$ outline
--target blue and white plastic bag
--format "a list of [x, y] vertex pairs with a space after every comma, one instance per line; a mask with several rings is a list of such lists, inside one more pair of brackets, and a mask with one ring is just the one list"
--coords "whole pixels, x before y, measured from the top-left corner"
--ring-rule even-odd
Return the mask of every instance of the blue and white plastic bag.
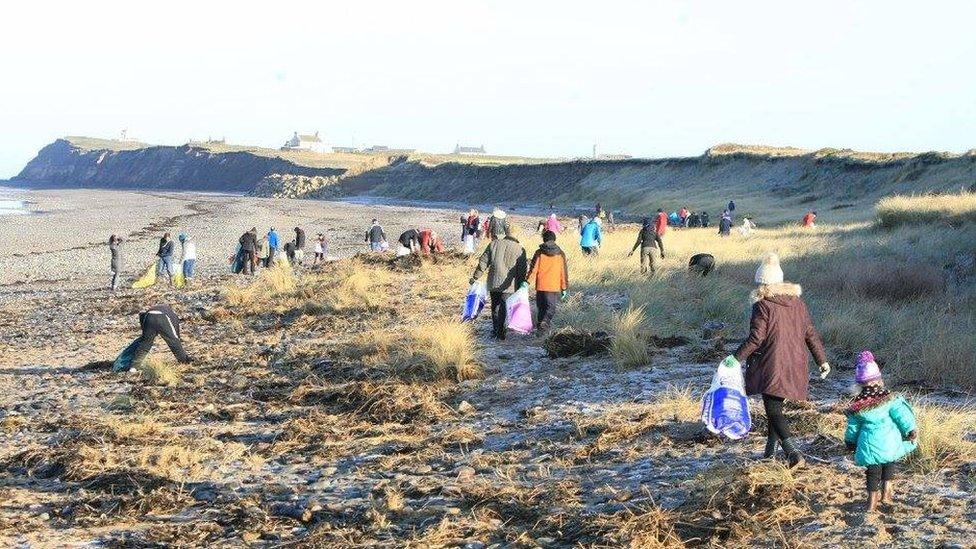
[[462, 322], [476, 319], [483, 309], [486, 303], [487, 297], [487, 289], [485, 283], [478, 281], [471, 285], [464, 304], [462, 312]]
[[734, 357], [728, 356], [720, 363], [711, 384], [703, 399], [702, 420], [708, 430], [716, 434], [724, 435], [733, 440], [741, 439], [747, 435], [752, 426], [744, 384], [743, 370], [741, 364]]

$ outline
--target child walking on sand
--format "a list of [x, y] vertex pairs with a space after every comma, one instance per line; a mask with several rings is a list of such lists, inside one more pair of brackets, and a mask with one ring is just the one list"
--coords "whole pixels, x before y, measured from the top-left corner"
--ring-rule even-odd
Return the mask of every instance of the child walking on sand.
[[893, 499], [893, 484], [897, 469], [897, 462], [917, 448], [916, 420], [912, 408], [902, 396], [891, 394], [884, 385], [879, 368], [871, 351], [863, 351], [857, 356], [855, 381], [860, 387], [860, 393], [853, 398], [846, 412], [847, 422], [845, 441], [849, 449], [855, 449], [855, 464], [866, 467], [866, 474], [868, 498], [866, 510], [869, 515], [877, 511], [879, 503], [890, 504]]

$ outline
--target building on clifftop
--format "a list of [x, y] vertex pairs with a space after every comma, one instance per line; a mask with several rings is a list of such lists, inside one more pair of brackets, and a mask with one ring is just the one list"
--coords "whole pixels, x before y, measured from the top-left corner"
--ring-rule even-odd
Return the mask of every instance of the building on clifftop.
[[334, 150], [320, 138], [318, 130], [313, 135], [301, 135], [295, 132], [292, 138], [285, 142], [281, 149], [284, 150], [301, 150], [318, 152], [323, 153], [330, 153]]
[[456, 144], [453, 154], [459, 155], [460, 154], [479, 154], [483, 155], [487, 153], [483, 145], [477, 147], [469, 146], [461, 146], [460, 144]]

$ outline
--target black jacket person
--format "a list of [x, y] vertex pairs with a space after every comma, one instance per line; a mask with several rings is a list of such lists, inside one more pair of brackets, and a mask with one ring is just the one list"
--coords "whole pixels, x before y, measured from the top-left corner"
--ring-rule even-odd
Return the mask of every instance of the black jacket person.
[[641, 273], [649, 273], [653, 274], [659, 267], [659, 262], [657, 258], [659, 253], [661, 259], [665, 258], [663, 242], [652, 221], [648, 218], [644, 218], [641, 231], [640, 229], [637, 239], [628, 257], [634, 253], [640, 247], [640, 253]]
[[166, 304], [158, 304], [139, 314], [139, 323], [142, 331], [141, 335], [124, 350], [116, 360], [113, 366], [113, 371], [126, 371], [131, 368], [139, 366], [150, 352], [157, 335], [161, 336], [179, 362], [184, 364], [192, 362], [191, 358], [186, 352], [182, 344], [179, 319], [171, 307]]
[[505, 238], [492, 240], [482, 255], [470, 281], [471, 285], [487, 270], [487, 287], [491, 301], [491, 311], [493, 323], [493, 335], [499, 339], [505, 339], [506, 331], [506, 300], [526, 278], [527, 268], [527, 258], [525, 250], [513, 234], [511, 226], [505, 224]]

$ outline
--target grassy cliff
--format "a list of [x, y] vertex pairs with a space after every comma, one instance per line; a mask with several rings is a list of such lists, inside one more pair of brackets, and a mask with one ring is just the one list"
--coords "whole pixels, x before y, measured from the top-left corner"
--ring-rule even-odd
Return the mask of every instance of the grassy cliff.
[[976, 154], [954, 155], [942, 153], [908, 154], [880, 154], [833, 150], [808, 151], [727, 145], [715, 147], [699, 157], [685, 158], [616, 160], [612, 161], [585, 160], [539, 164], [473, 165], [450, 162], [430, 164], [408, 159], [343, 179], [344, 193], [351, 194], [476, 203], [586, 205], [601, 201], [606, 207], [640, 215], [662, 207], [669, 211], [685, 206], [693, 210], [706, 209], [714, 215], [732, 198], [748, 209], [739, 213], [770, 223], [792, 220], [807, 208], [830, 212], [834, 220], [862, 219], [871, 215], [870, 205], [883, 196], [894, 194], [956, 191], [976, 186]]
[[794, 220], [807, 209], [814, 209], [836, 221], [867, 219], [873, 215], [870, 205], [887, 195], [953, 192], [976, 187], [976, 153], [868, 153], [834, 149], [810, 150], [721, 144], [696, 157], [652, 159], [600, 160], [560, 160], [517, 157], [390, 152], [372, 153], [316, 153], [210, 143], [195, 143], [174, 147], [69, 136], [44, 148], [13, 181], [26, 186], [145, 188], [222, 191], [300, 198], [334, 198], [338, 196], [365, 196], [477, 204], [500, 204], [512, 207], [555, 204], [561, 208], [602, 202], [606, 207], [633, 215], [644, 215], [662, 207], [669, 211], [683, 206], [716, 214], [733, 198], [744, 208], [738, 213], [753, 217], [768, 225]]

